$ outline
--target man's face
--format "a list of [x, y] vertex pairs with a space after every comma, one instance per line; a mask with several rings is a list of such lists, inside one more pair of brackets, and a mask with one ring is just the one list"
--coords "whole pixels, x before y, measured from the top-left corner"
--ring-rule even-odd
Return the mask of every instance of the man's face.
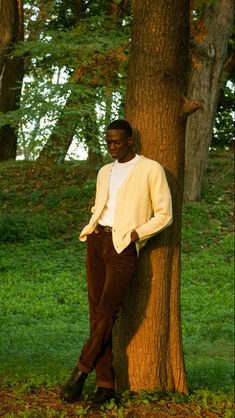
[[122, 129], [111, 129], [107, 131], [106, 138], [108, 151], [112, 157], [116, 159], [120, 162], [126, 162], [133, 158], [132, 143], [133, 145], [132, 137], [128, 137], [124, 130]]

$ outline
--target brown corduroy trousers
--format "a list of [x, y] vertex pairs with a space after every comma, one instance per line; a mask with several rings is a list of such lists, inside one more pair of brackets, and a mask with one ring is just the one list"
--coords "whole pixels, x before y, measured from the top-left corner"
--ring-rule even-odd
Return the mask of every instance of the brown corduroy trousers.
[[106, 232], [101, 228], [98, 227], [92, 234], [87, 236], [87, 276], [90, 322], [90, 336], [83, 348], [78, 364], [78, 368], [85, 373], [90, 373], [94, 368], [96, 373], [96, 387], [114, 388], [115, 386], [112, 351], [112, 330], [124, 297], [127, 291], [129, 284], [135, 273], [137, 260], [136, 248], [134, 243], [131, 244], [119, 254], [115, 250], [112, 240], [112, 232]]

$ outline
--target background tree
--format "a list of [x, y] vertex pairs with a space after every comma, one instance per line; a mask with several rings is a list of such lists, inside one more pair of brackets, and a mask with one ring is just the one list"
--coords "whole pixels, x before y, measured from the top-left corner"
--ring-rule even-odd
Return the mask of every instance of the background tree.
[[157, 388], [166, 391], [187, 392], [182, 346], [180, 312], [180, 282], [181, 220], [184, 174], [184, 139], [187, 115], [194, 110], [195, 104], [183, 99], [187, 89], [188, 50], [189, 40], [188, 0], [176, 0], [169, 2], [162, 0], [155, 2], [140, 1], [134, 0], [132, 4], [133, 20], [132, 41], [129, 66], [126, 105], [126, 117], [139, 131], [141, 138], [141, 150], [144, 155], [160, 162], [165, 168], [172, 194], [174, 218], [173, 225], [152, 239], [142, 251], [139, 262], [138, 277], [133, 282], [123, 307], [115, 330], [114, 349], [117, 378], [119, 386], [133, 390]]
[[[64, 160], [75, 135], [83, 133], [82, 137], [84, 138], [88, 149], [88, 155], [90, 162], [100, 158], [101, 156], [99, 138], [100, 133], [99, 126], [99, 118], [97, 113], [96, 106], [101, 106], [104, 99], [104, 87], [106, 80], [111, 80], [115, 72], [121, 65], [119, 53], [119, 46], [116, 51], [104, 52], [95, 53], [89, 59], [88, 64], [78, 66], [72, 78], [67, 84], [72, 89], [66, 102], [61, 111], [51, 134], [47, 142], [44, 146], [39, 157], [40, 161], [52, 161], [56, 162]], [[111, 66], [106, 66], [108, 61]], [[114, 77], [118, 80], [116, 73]]]
[[213, 133], [211, 147], [213, 148], [218, 147], [227, 149], [234, 145], [234, 124], [235, 102], [235, 86], [230, 82], [225, 84], [223, 88], [220, 92], [220, 96], [216, 114], [213, 126]]
[[[0, 28], [0, 112], [6, 113], [16, 110], [19, 106], [22, 83], [24, 70], [23, 65], [23, 58], [12, 56], [13, 52], [16, 47], [18, 42], [22, 40], [24, 35], [23, 28], [23, 11], [22, 0], [2, 0], [0, 3], [0, 19], [1, 23]], [[18, 124], [10, 123], [10, 120], [6, 120], [0, 128], [0, 161], [11, 159], [15, 159], [17, 146], [17, 134]]]
[[214, 147], [222, 147], [229, 148], [234, 145], [234, 123], [235, 101], [235, 34], [234, 31], [228, 43], [228, 56], [225, 62], [222, 77], [222, 82], [220, 88], [217, 110], [215, 117], [213, 129], [212, 143], [211, 146]]
[[226, 58], [228, 41], [232, 31], [234, 4], [233, 0], [217, 0], [212, 2], [203, 1], [203, 7], [194, 11], [191, 27], [195, 24], [195, 29], [197, 33], [194, 33], [195, 42], [191, 49], [192, 61], [188, 89], [188, 96], [195, 100], [199, 101], [201, 105], [200, 109], [192, 116], [188, 120], [186, 134], [185, 184], [184, 199], [187, 201], [193, 201], [200, 198], [203, 175], [206, 169], [209, 147], [211, 143], [214, 119], [217, 108], [218, 101], [221, 83], [221, 77], [225, 60]]
[[[83, 13], [76, 13], [79, 18], [75, 25], [79, 25], [79, 20], [83, 19], [81, 25], [83, 40], [80, 44], [84, 41], [84, 46], [77, 55], [77, 62], [70, 83], [70, 87], [71, 91], [62, 110], [54, 128], [46, 144], [41, 151], [39, 159], [44, 160], [59, 161], [65, 157], [79, 126], [79, 132], [84, 132], [85, 126], [85, 141], [88, 148], [88, 157], [91, 162], [99, 160], [101, 156], [99, 138], [99, 126], [97, 126], [97, 113], [95, 108], [99, 101], [99, 97], [104, 87], [108, 84], [110, 89], [112, 85], [118, 85], [119, 78], [117, 73], [120, 69], [124, 55], [118, 45], [122, 43], [119, 38], [115, 48], [111, 38], [111, 42], [107, 45], [107, 40], [102, 39], [99, 45], [94, 38], [94, 21], [87, 19], [89, 26], [85, 24], [85, 6], [80, 1], [80, 6]], [[114, 35], [114, 39], [120, 29], [122, 15], [127, 11], [123, 8], [127, 2], [122, 0], [119, 5], [106, 0], [103, 12], [106, 17], [97, 21], [97, 16], [95, 16], [96, 22], [96, 26], [99, 26], [100, 35], [104, 37], [104, 32]], [[89, 14], [93, 17], [94, 11], [89, 4]], [[87, 48], [84, 52], [84, 48], [87, 36], [88, 42]], [[84, 35], [85, 28], [90, 36]], [[93, 46], [90, 37], [92, 33]], [[107, 46], [104, 49], [104, 40]], [[97, 12], [97, 5], [94, 12]], [[104, 94], [101, 99], [104, 100]], [[96, 33], [98, 36], [98, 29]]]
[[[58, 162], [64, 159], [72, 142], [78, 123], [77, 113], [73, 111], [76, 107], [81, 106], [83, 101], [81, 95], [77, 94], [76, 90], [70, 81], [71, 92], [69, 93], [65, 103], [60, 113], [55, 126], [54, 126], [49, 138], [41, 151], [39, 159], [46, 161], [53, 160]], [[81, 0], [75, 1], [65, 0], [56, 4], [57, 13], [57, 17], [50, 21], [49, 28], [56, 32], [61, 31], [66, 31], [79, 24], [80, 20], [84, 17], [85, 7], [84, 2]], [[75, 82], [80, 78], [74, 75], [73, 78]], [[77, 68], [77, 73], [80, 71]]]
[[[2, 35], [1, 39], [6, 39], [1, 48], [1, 57], [5, 56], [8, 47], [12, 58], [8, 60], [8, 66], [12, 65], [12, 76], [3, 78], [0, 115], [1, 149], [2, 159], [15, 158], [17, 142], [19, 156], [29, 159], [36, 159], [39, 154], [42, 161], [62, 161], [71, 154], [71, 150], [83, 146], [88, 152], [88, 158], [92, 164], [102, 159], [103, 147], [102, 139], [104, 128], [111, 119], [124, 115], [123, 103], [126, 84], [126, 74], [130, 33], [131, 12], [127, 0], [116, 1], [106, 0], [102, 2], [75, 0], [29, 0], [24, 4], [25, 26], [25, 42], [16, 42], [13, 50], [11, 41], [14, 25], [10, 25], [9, 36]], [[225, 71], [221, 82], [218, 69], [221, 65], [220, 50], [225, 54], [228, 30], [222, 18], [229, 18], [229, 8], [233, 2], [227, 0], [221, 15], [220, 23], [216, 23], [215, 12], [224, 0], [211, 1], [198, 0], [191, 6], [191, 47], [190, 52], [193, 62], [188, 96], [199, 100], [201, 104], [200, 115], [193, 116], [188, 120], [186, 161], [185, 200], [191, 200], [200, 196], [200, 190], [212, 133], [215, 145], [231, 141], [233, 100], [232, 91], [226, 81], [232, 79], [232, 71]], [[9, 0], [4, 0], [1, 4], [1, 13], [7, 13], [0, 30], [6, 32], [7, 17], [15, 3]], [[231, 68], [234, 52], [233, 41], [229, 43], [230, 48], [227, 68]], [[20, 84], [22, 77], [23, 59], [25, 73], [22, 94]], [[213, 42], [214, 58], [207, 50]], [[218, 41], [214, 42], [213, 36], [218, 36]], [[223, 42], [223, 52], [218, 42]], [[214, 119], [215, 108], [219, 111]], [[11, 74], [8, 70], [1, 75]], [[192, 196], [196, 187], [198, 192]], [[222, 23], [223, 27], [215, 30]], [[10, 6], [4, 9], [4, 4]], [[19, 3], [21, 11], [23, 5]]]
[[126, 50], [129, 42], [129, 11], [126, 7], [127, 0], [118, 1], [114, 3], [110, 0], [106, 0], [102, 2], [87, 2], [71, 0], [49, 0], [45, 2], [30, 0], [24, 4], [25, 22], [25, 42], [20, 42], [14, 52], [14, 57], [19, 58], [24, 57], [26, 73], [21, 98], [21, 109], [9, 112], [0, 112], [0, 127], [10, 122], [11, 126], [20, 126], [18, 138], [18, 154], [27, 158], [36, 158], [41, 150], [41, 160], [63, 161], [72, 141], [84, 145], [88, 148], [89, 159], [94, 159], [102, 146], [97, 138], [101, 137], [104, 129], [104, 125], [110, 112], [117, 115], [121, 95], [125, 85]]

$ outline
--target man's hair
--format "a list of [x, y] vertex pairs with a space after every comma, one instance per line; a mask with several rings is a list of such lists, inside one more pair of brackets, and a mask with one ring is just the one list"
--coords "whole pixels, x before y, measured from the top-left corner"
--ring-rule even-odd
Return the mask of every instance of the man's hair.
[[120, 129], [124, 130], [128, 137], [132, 136], [133, 130], [132, 132], [132, 128], [129, 122], [125, 120], [121, 119], [117, 120], [115, 120], [108, 125], [107, 130], [116, 129]]

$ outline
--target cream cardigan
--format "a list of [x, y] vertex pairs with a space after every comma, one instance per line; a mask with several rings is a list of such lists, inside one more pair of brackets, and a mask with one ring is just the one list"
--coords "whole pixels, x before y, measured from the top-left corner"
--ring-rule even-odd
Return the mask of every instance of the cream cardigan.
[[[136, 230], [140, 239], [136, 241], [137, 253], [144, 246], [149, 238], [162, 230], [172, 223], [172, 205], [170, 192], [163, 167], [155, 161], [141, 156], [132, 169], [118, 191], [112, 233], [113, 243], [117, 253], [121, 253], [129, 244], [131, 240], [130, 236], [132, 231]], [[96, 226], [107, 201], [110, 175], [113, 163], [104, 166], [99, 170], [97, 179], [95, 205], [91, 209], [92, 215], [88, 224], [83, 229], [80, 235], [80, 240], [85, 241], [88, 235], [92, 233]]]

